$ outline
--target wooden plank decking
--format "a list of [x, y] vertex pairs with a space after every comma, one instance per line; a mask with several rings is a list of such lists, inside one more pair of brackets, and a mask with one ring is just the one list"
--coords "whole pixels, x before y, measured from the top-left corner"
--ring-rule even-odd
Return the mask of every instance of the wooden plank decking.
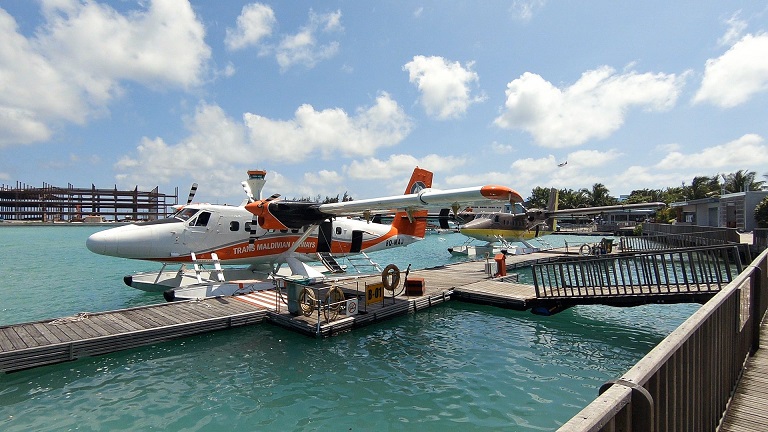
[[210, 331], [263, 322], [268, 311], [265, 307], [229, 298], [216, 298], [202, 301], [176, 302], [107, 312], [80, 314], [76, 316], [0, 327], [0, 372], [8, 372], [72, 360], [79, 358], [107, 353]]
[[[131, 348], [200, 333], [268, 321], [309, 335], [328, 336], [442, 303], [452, 298], [520, 310], [542, 307], [553, 313], [572, 304], [556, 299], [537, 298], [533, 286], [490, 278], [486, 271], [486, 260], [459, 263], [427, 269], [411, 271], [408, 278], [424, 278], [424, 295], [416, 296], [399, 295], [393, 299], [391, 292], [387, 292], [383, 300], [372, 304], [365, 304], [365, 285], [382, 281], [380, 275], [366, 276], [314, 285], [319, 298], [333, 285], [339, 286], [347, 299], [358, 297], [359, 314], [350, 316], [341, 315], [329, 322], [323, 313], [295, 316], [289, 313], [285, 296], [271, 291], [197, 301], [175, 302], [109, 312], [91, 313], [80, 316], [0, 327], [0, 372], [8, 372]], [[547, 252], [516, 256], [507, 256], [507, 261], [512, 265], [553, 259], [557, 254]], [[611, 301], [603, 297], [602, 304]]]
[[768, 320], [764, 320], [761, 326], [760, 337], [760, 349], [747, 361], [744, 373], [736, 389], [719, 429], [720, 432], [741, 432], [768, 431]]

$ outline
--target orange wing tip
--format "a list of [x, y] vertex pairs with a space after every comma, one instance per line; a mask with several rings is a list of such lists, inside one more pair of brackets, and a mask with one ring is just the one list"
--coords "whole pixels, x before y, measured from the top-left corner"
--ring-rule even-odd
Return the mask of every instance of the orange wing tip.
[[514, 190], [510, 188], [505, 186], [495, 185], [489, 185], [487, 186], [483, 186], [480, 191], [483, 196], [490, 199], [504, 200], [508, 200], [512, 202], [520, 202], [524, 201], [520, 194]]

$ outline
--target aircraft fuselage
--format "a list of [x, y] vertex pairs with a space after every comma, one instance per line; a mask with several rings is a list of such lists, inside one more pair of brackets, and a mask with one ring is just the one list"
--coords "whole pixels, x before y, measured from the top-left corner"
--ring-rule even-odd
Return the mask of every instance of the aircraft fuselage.
[[252, 227], [252, 214], [243, 207], [193, 204], [185, 207], [170, 218], [122, 226], [95, 233], [88, 238], [86, 245], [93, 252], [104, 255], [169, 263], [192, 262], [192, 252], [200, 259], [209, 259], [215, 252], [222, 264], [248, 265], [271, 264], [280, 261], [279, 257], [295, 246], [296, 256], [306, 261], [317, 260], [316, 252], [330, 252], [335, 255], [341, 255], [368, 252], [407, 245], [419, 240], [419, 237], [402, 234], [390, 225], [372, 223], [362, 220], [341, 217], [310, 228], [314, 230], [299, 245], [294, 244], [305, 234], [306, 228], [279, 230], [266, 230], [256, 224]]

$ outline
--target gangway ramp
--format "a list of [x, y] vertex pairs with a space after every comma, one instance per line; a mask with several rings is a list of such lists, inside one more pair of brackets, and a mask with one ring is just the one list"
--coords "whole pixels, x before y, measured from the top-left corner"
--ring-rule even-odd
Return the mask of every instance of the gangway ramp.
[[577, 257], [567, 260], [534, 264], [532, 270], [536, 295], [538, 303], [567, 307], [577, 304], [600, 304], [618, 306], [631, 306], [652, 303], [705, 302], [733, 280], [743, 269], [738, 247], [734, 245], [715, 246], [671, 249], [638, 253], [612, 254], [595, 257]]

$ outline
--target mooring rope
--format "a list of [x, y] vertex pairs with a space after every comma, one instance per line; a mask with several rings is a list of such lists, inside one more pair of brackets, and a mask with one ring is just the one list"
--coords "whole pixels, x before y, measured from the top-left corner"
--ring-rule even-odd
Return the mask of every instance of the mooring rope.
[[51, 325], [60, 325], [68, 323], [83, 321], [85, 319], [89, 318], [89, 313], [85, 312], [81, 312], [73, 316], [61, 318], [55, 320], [49, 323]]

